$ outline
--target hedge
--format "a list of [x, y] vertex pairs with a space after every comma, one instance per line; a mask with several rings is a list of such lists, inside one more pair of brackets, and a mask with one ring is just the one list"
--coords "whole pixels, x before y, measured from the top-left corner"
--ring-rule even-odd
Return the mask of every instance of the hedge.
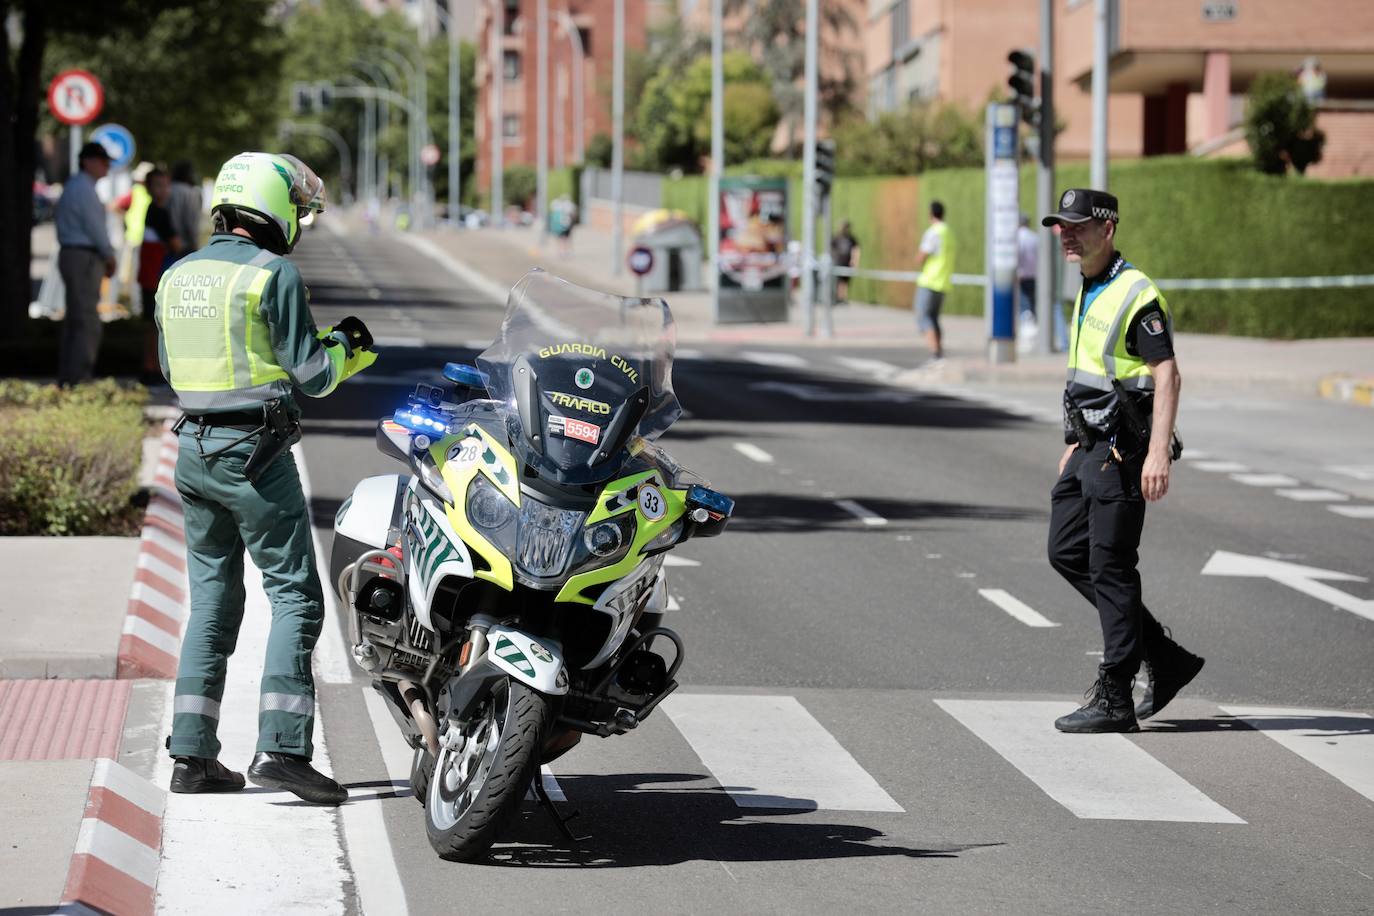
[[68, 389], [11, 380], [0, 380], [0, 422], [6, 433], [0, 440], [0, 535], [129, 535], [137, 533], [139, 512], [133, 501], [137, 492], [144, 428], [142, 409], [148, 394], [141, 386], [124, 389], [109, 379]]
[[[1155, 157], [1112, 164], [1109, 187], [1121, 200], [1120, 248], [1131, 261], [1156, 278], [1193, 278], [1337, 275], [1371, 273], [1363, 215], [1374, 209], [1374, 180], [1327, 181], [1260, 174], [1246, 160], [1201, 160], [1188, 157]], [[982, 169], [933, 170], [920, 177], [841, 177], [835, 182], [833, 208], [836, 228], [849, 218], [862, 249], [862, 268], [914, 269], [916, 249], [932, 199], [945, 203], [948, 223], [960, 240], [957, 273], [983, 272], [984, 174]], [[1374, 335], [1374, 287], [1322, 290], [1171, 291], [1167, 295], [1179, 330], [1280, 338]], [[705, 227], [707, 179], [702, 175], [664, 181], [663, 206], [684, 210]], [[752, 163], [729, 169], [727, 173], [790, 177], [790, 215], [794, 236], [800, 236], [801, 190], [798, 162]], [[856, 279], [850, 286], [850, 298], [909, 309], [913, 284]], [[956, 287], [945, 303], [950, 313], [982, 314], [982, 288]], [[1057, 169], [1058, 188], [1087, 185], [1088, 164], [1076, 162]], [[1035, 170], [1028, 165], [1021, 175], [1021, 204], [1026, 213], [1034, 213]]]
[[[1374, 182], [1366, 180], [1327, 181], [1261, 174], [1247, 160], [1200, 160], [1187, 157], [1158, 157], [1115, 163], [1109, 171], [1109, 187], [1122, 203], [1118, 246], [1128, 259], [1157, 279], [1338, 275], [1371, 273], [1367, 232], [1362, 215], [1374, 208]], [[1165, 290], [1178, 330], [1276, 338], [1374, 336], [1374, 287], [1324, 290]], [[925, 213], [931, 200], [944, 202], [951, 230], [961, 237], [957, 272], [980, 273], [983, 269], [984, 175], [981, 169], [932, 171], [921, 179], [919, 213]], [[957, 287], [946, 302], [951, 313], [982, 314], [982, 289]], [[1058, 188], [1082, 187], [1088, 184], [1088, 165], [1075, 163], [1057, 169]], [[1025, 168], [1021, 177], [1022, 210], [1034, 213], [1035, 169]]]

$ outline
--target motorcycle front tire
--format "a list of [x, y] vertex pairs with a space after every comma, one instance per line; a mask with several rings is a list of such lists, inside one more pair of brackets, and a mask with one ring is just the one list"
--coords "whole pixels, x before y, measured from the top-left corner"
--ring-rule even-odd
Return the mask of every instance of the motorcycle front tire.
[[552, 719], [552, 712], [549, 699], [521, 682], [508, 678], [498, 684], [493, 693], [493, 701], [501, 690], [506, 692], [504, 715], [498, 744], [486, 776], [473, 801], [453, 824], [436, 824], [435, 812], [442, 774], [434, 770], [427, 786], [425, 809], [427, 834], [433, 849], [445, 860], [471, 862], [485, 854], [517, 811], [538, 769], [538, 756]]

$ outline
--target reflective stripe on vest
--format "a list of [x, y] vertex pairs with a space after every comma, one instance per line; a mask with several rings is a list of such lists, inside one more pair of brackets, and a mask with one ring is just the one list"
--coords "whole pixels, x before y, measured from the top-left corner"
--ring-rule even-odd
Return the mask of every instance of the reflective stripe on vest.
[[1137, 269], [1129, 268], [1117, 276], [1093, 300], [1086, 315], [1080, 316], [1084, 292], [1080, 289], [1074, 306], [1067, 378], [1069, 383], [1104, 391], [1112, 391], [1112, 379], [1120, 380], [1126, 388], [1152, 392], [1154, 383], [1148, 364], [1138, 357], [1127, 352], [1125, 331], [1140, 308], [1156, 301], [1172, 330], [1171, 319], [1166, 301], [1150, 279]]
[[953, 238], [944, 222], [937, 222], [932, 227], [940, 241], [939, 251], [928, 256], [923, 265], [918, 280], [918, 285], [939, 292], [946, 292], [950, 289], [953, 272]]
[[179, 391], [202, 392], [243, 391], [290, 378], [279, 364], [271, 345], [271, 329], [260, 309], [262, 293], [274, 273], [265, 267], [278, 257], [264, 250], [245, 265], [203, 258], [173, 267], [164, 277], [157, 296], [157, 309], [169, 367], [171, 385]]

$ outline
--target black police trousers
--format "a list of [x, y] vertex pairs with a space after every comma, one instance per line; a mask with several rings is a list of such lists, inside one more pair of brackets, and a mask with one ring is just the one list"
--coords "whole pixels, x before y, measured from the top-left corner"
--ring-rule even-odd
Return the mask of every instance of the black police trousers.
[[1147, 506], [1139, 488], [1145, 450], [1121, 463], [1107, 463], [1111, 445], [1104, 440], [1086, 452], [1080, 448], [1073, 452], [1052, 491], [1048, 554], [1051, 565], [1098, 610], [1104, 641], [1103, 663], [1109, 673], [1126, 679], [1135, 675], [1152, 648], [1163, 645], [1163, 628], [1142, 603], [1141, 580], [1137, 569], [1138, 550]]

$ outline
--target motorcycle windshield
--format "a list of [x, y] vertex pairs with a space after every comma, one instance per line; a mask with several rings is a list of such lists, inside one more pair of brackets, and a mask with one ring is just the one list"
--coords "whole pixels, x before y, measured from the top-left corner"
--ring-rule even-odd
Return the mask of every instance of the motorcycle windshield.
[[498, 339], [476, 359], [487, 376], [490, 397], [501, 404], [510, 439], [519, 459], [545, 477], [570, 486], [608, 481], [625, 462], [627, 444], [639, 437], [650, 441], [665, 431], [682, 412], [670, 382], [676, 326], [664, 299], [624, 298], [580, 287], [535, 268], [512, 288]]

